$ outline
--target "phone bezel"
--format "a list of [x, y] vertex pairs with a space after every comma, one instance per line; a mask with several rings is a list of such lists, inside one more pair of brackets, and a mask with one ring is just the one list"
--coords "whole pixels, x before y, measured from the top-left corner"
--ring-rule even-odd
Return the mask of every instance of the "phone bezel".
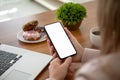
[[[76, 55], [77, 53], [76, 49], [69, 37], [64, 29], [64, 25], [60, 22], [55, 22], [48, 24], [44, 25], [44, 29], [48, 37], [54, 48], [56, 53], [58, 54], [59, 59], [64, 59], [68, 57]], [[58, 52], [57, 51], [57, 50], [54, 45], [50, 37], [49, 36], [49, 35], [46, 30], [46, 26], [45, 28], [46, 25], [54, 24], [55, 23], [60, 23], [62, 28], [63, 28], [64, 31], [68, 38], [74, 49], [76, 51], [75, 54], [72, 54], [63, 58], [60, 57]]]

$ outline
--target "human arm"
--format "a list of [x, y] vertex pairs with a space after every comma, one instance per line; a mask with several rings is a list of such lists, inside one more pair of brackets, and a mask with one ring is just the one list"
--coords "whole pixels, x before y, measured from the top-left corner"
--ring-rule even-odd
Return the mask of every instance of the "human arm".
[[[100, 55], [100, 51], [98, 50], [93, 49], [85, 48], [82, 47], [80, 43], [79, 45], [79, 43], [69, 30], [66, 28], [65, 29], [65, 30], [69, 37], [71, 41], [76, 49], [77, 53], [76, 55], [72, 57], [74, 63], [75, 62], [85, 62], [91, 59]], [[49, 39], [47, 39], [47, 41], [50, 51], [50, 53], [55, 57], [58, 55], [53, 53], [55, 53], [55, 49], [54, 49], [52, 44], [51, 43]]]
[[87, 48], [84, 48], [84, 50], [83, 54], [81, 58], [81, 62], [84, 63], [92, 59], [100, 56], [100, 50]]

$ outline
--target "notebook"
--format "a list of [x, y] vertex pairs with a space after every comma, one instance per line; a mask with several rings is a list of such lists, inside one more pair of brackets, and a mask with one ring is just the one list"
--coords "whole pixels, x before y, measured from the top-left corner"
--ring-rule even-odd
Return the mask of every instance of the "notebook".
[[11, 46], [9, 45], [4, 44], [0, 44], [0, 80], [34, 80], [39, 73], [43, 70], [52, 59], [52, 56], [41, 53], [36, 52], [20, 48]]

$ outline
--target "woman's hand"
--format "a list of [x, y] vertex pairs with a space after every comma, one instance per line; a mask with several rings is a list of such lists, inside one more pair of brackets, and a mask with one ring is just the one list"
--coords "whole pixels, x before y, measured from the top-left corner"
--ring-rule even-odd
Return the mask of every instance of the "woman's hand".
[[[77, 53], [77, 54], [72, 57], [74, 63], [75, 62], [80, 62], [81, 60], [81, 59], [84, 49], [79, 43], [69, 30], [66, 28], [64, 28], [66, 32], [73, 44], [76, 49]], [[54, 48], [49, 39], [47, 39], [48, 47], [49, 45], [50, 52], [53, 56], [54, 57], [58, 56], [57, 55]], [[54, 53], [55, 53], [55, 54], [54, 55]]]
[[65, 76], [66, 78], [67, 72], [68, 70], [72, 61], [72, 59], [70, 56], [68, 59], [67, 57], [63, 63], [59, 58], [56, 58], [52, 61], [51, 62], [49, 68], [49, 78], [52, 78], [56, 80], [64, 80]]
[[71, 63], [71, 64], [68, 71], [67, 75], [65, 79], [68, 80], [74, 80], [74, 76], [75, 76], [77, 70], [81, 68], [82, 64], [83, 63]]

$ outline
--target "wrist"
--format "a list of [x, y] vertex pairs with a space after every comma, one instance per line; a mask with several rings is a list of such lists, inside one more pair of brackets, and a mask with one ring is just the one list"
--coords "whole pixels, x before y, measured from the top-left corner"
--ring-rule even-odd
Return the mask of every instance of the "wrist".
[[84, 54], [85, 50], [85, 48], [82, 48], [80, 58], [80, 62], [82, 62], [82, 58]]
[[88, 48], [84, 48], [84, 51], [81, 58], [81, 62], [86, 62], [96, 57], [100, 56], [100, 50], [92, 49]]
[[59, 75], [53, 75], [55, 76], [51, 75], [50, 75], [48, 79], [49, 80], [49, 79], [52, 80], [64, 80], [64, 76], [62, 75], [63, 76]]

